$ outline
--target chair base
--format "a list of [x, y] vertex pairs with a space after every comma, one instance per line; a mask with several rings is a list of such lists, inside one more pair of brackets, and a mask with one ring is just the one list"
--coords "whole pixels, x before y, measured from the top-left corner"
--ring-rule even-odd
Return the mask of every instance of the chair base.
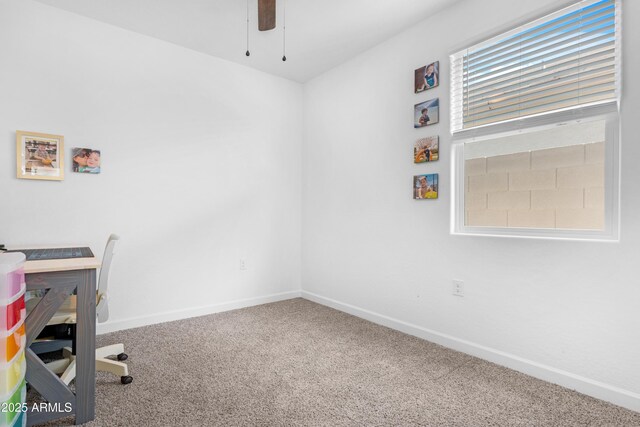
[[[110, 356], [118, 356], [124, 353], [124, 345], [120, 343], [96, 349], [96, 371], [108, 372], [121, 377], [121, 382], [126, 385], [132, 381], [132, 377], [129, 376], [128, 367], [125, 363], [106, 358]], [[66, 346], [63, 350], [64, 359], [53, 361], [45, 365], [53, 372], [60, 375], [60, 379], [67, 385], [75, 378], [76, 372], [76, 356], [72, 354], [72, 349]]]

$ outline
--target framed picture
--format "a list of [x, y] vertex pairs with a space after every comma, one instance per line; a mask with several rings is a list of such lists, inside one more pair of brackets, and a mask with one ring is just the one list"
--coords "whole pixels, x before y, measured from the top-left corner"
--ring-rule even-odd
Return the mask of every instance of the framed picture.
[[60, 135], [55, 135], [23, 131], [16, 131], [17, 169], [17, 178], [25, 179], [56, 180], [60, 181], [64, 179], [64, 137]]
[[428, 65], [419, 68], [415, 70], [414, 89], [416, 94], [424, 91], [439, 86], [439, 60]]
[[435, 124], [439, 122], [439, 98], [435, 98], [415, 105], [414, 108], [414, 128], [418, 128]]
[[430, 162], [439, 160], [439, 136], [430, 136], [432, 137], [423, 138], [416, 141], [414, 145], [414, 163], [419, 163]]
[[415, 200], [428, 199], [438, 199], [438, 174], [429, 174], [427, 175], [419, 175], [413, 177], [413, 197]]
[[96, 149], [88, 148], [72, 148], [72, 168], [73, 172], [83, 173], [98, 174], [101, 172], [101, 151]]

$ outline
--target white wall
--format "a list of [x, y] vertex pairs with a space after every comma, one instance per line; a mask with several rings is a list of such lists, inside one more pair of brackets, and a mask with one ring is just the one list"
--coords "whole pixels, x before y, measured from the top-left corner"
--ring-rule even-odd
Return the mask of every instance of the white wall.
[[[640, 2], [624, 0], [624, 96], [622, 104], [621, 243], [600, 243], [456, 236], [449, 235], [451, 195], [448, 54], [521, 21], [521, 17], [558, 8], [558, 1], [518, 2], [507, 0], [465, 0], [312, 81], [305, 85], [305, 146], [303, 150], [303, 204], [302, 285], [304, 296], [342, 309], [615, 402], [640, 411], [640, 282], [638, 278], [638, 249], [640, 245], [639, 143], [640, 82], [635, 76], [640, 75]], [[442, 73], [440, 87], [414, 96], [412, 70], [439, 59]], [[440, 134], [441, 160], [432, 164], [412, 164], [412, 147], [416, 138]], [[440, 173], [440, 200], [412, 201], [412, 176], [423, 173]], [[436, 96], [440, 97], [440, 124], [417, 130], [412, 128], [413, 105]], [[451, 295], [451, 279], [465, 280], [465, 297]]]
[[[27, 0], [0, 0], [0, 137], [4, 147], [0, 152], [0, 243], [21, 247], [39, 244], [88, 244], [100, 255], [110, 232], [119, 233], [122, 238], [113, 267], [110, 296], [111, 320], [102, 331], [193, 315], [273, 299], [260, 297], [300, 290], [300, 163], [302, 131], [302, 85]], [[15, 130], [24, 130], [65, 135], [66, 170], [64, 182], [16, 180]], [[71, 147], [94, 147], [102, 150], [103, 174], [94, 176], [71, 173]], [[246, 257], [247, 271], [239, 272], [239, 256]]]

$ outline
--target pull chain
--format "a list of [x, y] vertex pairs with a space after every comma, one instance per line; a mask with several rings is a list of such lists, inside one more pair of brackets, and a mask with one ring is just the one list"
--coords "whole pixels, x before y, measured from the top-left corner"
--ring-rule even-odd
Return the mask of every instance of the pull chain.
[[286, 55], [286, 0], [283, 0], [283, 55], [282, 60], [283, 62], [287, 60]]
[[249, 45], [249, 0], [247, 0], [247, 4], [246, 23], [247, 23], [246, 28], [246, 42], [247, 46], [246, 55], [248, 57], [250, 56]]

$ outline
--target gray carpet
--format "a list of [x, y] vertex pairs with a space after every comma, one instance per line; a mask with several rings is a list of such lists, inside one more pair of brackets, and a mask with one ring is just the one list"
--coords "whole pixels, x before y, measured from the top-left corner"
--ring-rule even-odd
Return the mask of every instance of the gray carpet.
[[609, 404], [467, 355], [421, 340], [302, 299], [295, 299], [250, 308], [108, 334], [98, 337], [98, 346], [122, 341], [130, 357], [128, 363], [135, 382], [126, 386], [121, 385], [118, 378], [98, 372], [96, 421], [86, 425], [97, 426], [475, 426], [640, 426], [640, 414]]

